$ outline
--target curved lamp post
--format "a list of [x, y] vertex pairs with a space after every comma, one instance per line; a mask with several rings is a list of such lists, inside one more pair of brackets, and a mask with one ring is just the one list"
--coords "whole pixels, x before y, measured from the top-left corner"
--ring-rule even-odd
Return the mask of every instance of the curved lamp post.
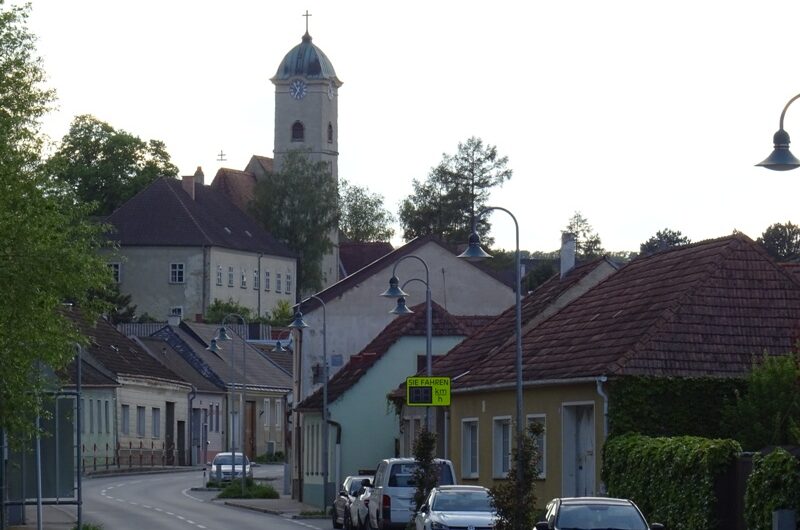
[[764, 160], [756, 165], [772, 170], [781, 171], [792, 170], [800, 166], [800, 161], [789, 150], [790, 139], [789, 135], [784, 129], [783, 125], [786, 112], [788, 108], [796, 99], [800, 98], [800, 93], [789, 100], [785, 106], [780, 116], [779, 129], [774, 135], [773, 139], [774, 145], [774, 151]]
[[[418, 281], [424, 284], [426, 289], [426, 376], [432, 377], [432, 313], [431, 292], [429, 278], [429, 269], [427, 263], [421, 257], [411, 254], [402, 257], [395, 262], [392, 271], [392, 276], [389, 281], [389, 287], [381, 296], [397, 299], [397, 306], [389, 313], [396, 314], [408, 314], [413, 312], [405, 305], [405, 300], [408, 295], [399, 286], [399, 280], [396, 274], [396, 269], [401, 262], [407, 259], [416, 259], [422, 264], [425, 270], [425, 280], [418, 278], [413, 278], [405, 282], [404, 286], [413, 281]], [[426, 409], [426, 428], [429, 432], [433, 432], [431, 409], [429, 405]]]
[[524, 479], [524, 462], [521, 448], [524, 434], [522, 366], [521, 313], [521, 275], [519, 241], [519, 227], [516, 217], [506, 208], [489, 206], [482, 209], [473, 220], [473, 229], [469, 239], [469, 246], [459, 257], [475, 261], [493, 257], [481, 248], [480, 239], [476, 228], [478, 219], [490, 211], [497, 210], [507, 213], [512, 219], [515, 225], [516, 244], [515, 255], [515, 303], [516, 313], [515, 328], [516, 350], [515, 362], [516, 374], [516, 428], [518, 455], [517, 469], [518, 475]]
[[326, 339], [326, 306], [323, 300], [316, 295], [312, 295], [299, 303], [293, 321], [287, 326], [297, 330], [309, 327], [302, 317], [303, 316], [300, 310], [303, 304], [312, 299], [317, 301], [322, 305], [323, 323], [322, 329], [323, 347], [323, 383], [322, 428], [322, 449], [321, 462], [323, 474], [323, 507], [328, 503], [328, 491], [329, 472], [328, 467], [329, 439], [328, 424], [329, 419], [328, 408], [328, 365]]
[[[246, 490], [246, 483], [245, 446], [244, 442], [245, 432], [245, 426], [244, 409], [246, 402], [245, 360], [246, 354], [246, 341], [242, 336], [242, 378], [240, 400], [240, 438], [242, 446], [243, 463], [242, 464], [242, 493], [244, 494]], [[221, 350], [219, 343], [228, 341], [233, 339], [228, 332], [226, 324], [229, 318], [240, 320], [246, 329], [248, 325], [247, 321], [242, 315], [231, 313], [224, 317], [219, 328], [216, 336], [211, 339], [211, 343], [207, 349], [218, 354]], [[234, 349], [232, 346], [231, 351], [230, 378], [228, 398], [231, 420], [233, 419], [233, 400], [232, 396], [234, 383]], [[236, 449], [235, 438], [233, 434], [233, 430], [229, 429], [231, 436], [231, 447], [232, 457], [231, 480], [235, 479], [236, 462]]]

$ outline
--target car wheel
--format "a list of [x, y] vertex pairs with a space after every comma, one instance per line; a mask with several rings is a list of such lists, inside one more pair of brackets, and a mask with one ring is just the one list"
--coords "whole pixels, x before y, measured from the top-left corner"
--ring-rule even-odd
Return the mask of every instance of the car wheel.
[[337, 521], [336, 507], [332, 505], [332, 512], [331, 510], [332, 516], [332, 520], [333, 528], [337, 529], [341, 529], [343, 524], [339, 524]]

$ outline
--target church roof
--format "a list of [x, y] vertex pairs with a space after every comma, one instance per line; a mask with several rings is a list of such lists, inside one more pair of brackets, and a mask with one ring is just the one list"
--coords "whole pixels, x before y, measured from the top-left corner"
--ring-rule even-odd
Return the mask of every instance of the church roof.
[[289, 51], [280, 64], [273, 80], [286, 80], [296, 76], [302, 76], [312, 79], [332, 79], [338, 83], [338, 79], [332, 64], [325, 54], [317, 47], [312, 42], [312, 38], [307, 32], [302, 38], [302, 42]]

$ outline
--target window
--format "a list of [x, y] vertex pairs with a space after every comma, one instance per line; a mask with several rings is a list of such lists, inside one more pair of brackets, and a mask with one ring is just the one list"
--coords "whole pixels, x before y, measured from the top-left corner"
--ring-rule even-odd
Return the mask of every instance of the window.
[[289, 294], [291, 293], [292, 285], [292, 278], [291, 274], [286, 273], [285, 294]]
[[102, 433], [102, 401], [98, 399], [96, 402], [97, 406], [97, 433], [100, 434]]
[[106, 434], [110, 433], [110, 411], [109, 402], [107, 399], [104, 404], [105, 420]]
[[85, 405], [85, 401], [86, 400], [82, 399], [80, 401], [80, 405], [78, 413], [81, 418], [82, 422], [81, 423], [81, 432], [84, 433], [86, 432], [86, 422]]
[[228, 269], [228, 286], [233, 288], [234, 284], [234, 269], [231, 265]]
[[260, 278], [258, 270], [254, 270], [253, 275], [253, 289], [255, 290], [259, 290], [260, 288]]
[[543, 414], [539, 414], [535, 415], [531, 415], [527, 416], [527, 421], [528, 425], [535, 423], [539, 423], [542, 427], [542, 434], [537, 437], [535, 441], [539, 451], [540, 459], [538, 470], [539, 471], [538, 478], [542, 479], [546, 478], [546, 416]]
[[292, 126], [291, 137], [291, 142], [300, 142], [304, 141], [304, 126], [300, 121], [296, 121]]
[[275, 291], [276, 293], [280, 293], [282, 288], [281, 281], [281, 275], [280, 273], [276, 273], [276, 282]]
[[240, 272], [240, 284], [241, 288], [246, 288], [247, 286], [247, 275], [245, 269], [242, 268]]
[[108, 266], [112, 274], [113, 280], [116, 283], [120, 283], [121, 279], [120, 275], [121, 269], [121, 264], [117, 262], [113, 262], [108, 264]]
[[462, 419], [462, 454], [461, 473], [463, 478], [478, 478], [479, 474], [478, 469], [479, 460], [478, 459], [478, 420], [474, 418]]
[[153, 407], [152, 410], [152, 437], [158, 439], [156, 438], [160, 438], [160, 409]]
[[494, 418], [493, 423], [493, 476], [496, 478], [506, 477], [508, 473], [511, 453], [511, 420], [509, 416]]
[[184, 263], [170, 263], [170, 283], [176, 284], [180, 284], [184, 283]]
[[219, 432], [220, 430], [220, 422], [219, 424], [220, 416], [220, 409], [219, 404], [215, 404], [215, 432]]
[[137, 431], [137, 436], [141, 437], [145, 437], [145, 407], [137, 406], [137, 419], [136, 423]]
[[265, 285], [265, 291], [270, 291], [270, 273], [269, 271], [265, 271], [264, 277]]
[[173, 306], [175, 307], [170, 307], [169, 311], [169, 315], [172, 316], [177, 317], [181, 319], [183, 318], [183, 310], [182, 306]]
[[271, 419], [270, 415], [271, 401], [269, 398], [265, 398], [263, 402], [264, 424], [265, 428], [269, 428], [271, 425]]
[[333, 127], [331, 123], [329, 122], [327, 129], [327, 142], [329, 143], [333, 143]]
[[95, 400], [90, 399], [88, 400], [89, 418], [89, 433], [94, 433], [94, 406], [93, 401]]
[[216, 285], [221, 286], [222, 286], [223, 280], [223, 273], [222, 266], [218, 266], [217, 268], [216, 275]]
[[130, 410], [129, 405], [122, 405], [121, 407], [122, 411], [121, 426], [120, 425], [122, 434], [127, 435], [130, 433], [129, 427], [130, 419]]
[[275, 405], [275, 426], [276, 430], [281, 430], [283, 421], [282, 405], [282, 401], [276, 398]]

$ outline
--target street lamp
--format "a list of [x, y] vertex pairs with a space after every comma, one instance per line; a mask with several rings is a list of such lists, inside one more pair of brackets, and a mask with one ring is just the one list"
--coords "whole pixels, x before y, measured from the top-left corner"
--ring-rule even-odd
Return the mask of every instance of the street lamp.
[[[406, 259], [416, 259], [422, 264], [425, 270], [425, 280], [417, 278], [413, 278], [407, 281], [404, 286], [412, 281], [418, 281], [424, 284], [426, 289], [426, 376], [432, 377], [432, 313], [431, 292], [429, 278], [429, 269], [426, 262], [421, 257], [412, 254], [404, 256], [397, 260], [394, 265], [392, 271], [392, 275], [389, 281], [389, 287], [381, 296], [397, 299], [397, 306], [389, 313], [396, 314], [407, 314], [413, 312], [405, 306], [405, 300], [408, 295], [399, 287], [399, 280], [396, 274], [396, 270], [399, 264]], [[430, 405], [426, 409], [426, 428], [429, 432], [433, 432], [431, 412]]]
[[773, 139], [774, 145], [774, 150], [765, 160], [755, 165], [778, 171], [793, 170], [800, 166], [800, 162], [789, 150], [790, 139], [789, 135], [783, 128], [784, 119], [787, 109], [796, 99], [800, 98], [800, 93], [789, 100], [785, 106], [780, 116], [779, 129], [774, 135]]
[[517, 445], [517, 474], [524, 481], [524, 463], [523, 454], [521, 450], [524, 433], [522, 369], [521, 310], [521, 274], [519, 240], [519, 227], [516, 217], [508, 210], [501, 207], [485, 207], [473, 219], [473, 227], [468, 247], [459, 257], [475, 261], [492, 257], [480, 247], [480, 238], [477, 232], [477, 221], [484, 215], [493, 210], [499, 210], [508, 214], [514, 220], [516, 236], [515, 263], [515, 271], [516, 317], [515, 324], [516, 356], [515, 360], [516, 374], [516, 423]]
[[328, 366], [326, 336], [326, 306], [323, 300], [316, 295], [312, 295], [299, 303], [293, 320], [287, 327], [299, 330], [308, 327], [308, 324], [304, 321], [300, 310], [303, 304], [312, 299], [318, 301], [322, 307], [323, 323], [322, 328], [323, 350], [323, 387], [322, 422], [322, 456], [321, 461], [323, 473], [323, 507], [329, 500], [328, 491], [329, 472], [328, 465], [329, 442], [328, 423], [329, 419], [328, 410]]
[[[242, 336], [242, 379], [239, 409], [240, 435], [243, 459], [242, 466], [242, 494], [244, 495], [246, 491], [246, 466], [245, 461], [246, 457], [244, 440], [245, 434], [245, 417], [244, 410], [246, 402], [246, 383], [245, 379], [246, 373], [245, 367], [246, 351], [246, 341]], [[211, 343], [208, 349], [214, 353], [219, 353], [220, 349], [219, 342], [224, 342], [232, 340], [225, 325], [229, 318], [238, 319], [244, 324], [244, 328], [247, 329], [248, 324], [246, 319], [242, 316], [234, 313], [229, 313], [223, 319], [221, 325], [216, 336], [211, 339]], [[230, 411], [231, 423], [233, 420], [233, 401], [232, 392], [234, 376], [234, 349], [232, 346], [231, 351], [230, 378], [228, 400]], [[236, 444], [233, 429], [229, 429], [231, 437], [231, 450], [232, 454], [231, 473], [231, 480], [235, 480], [236, 460]]]

